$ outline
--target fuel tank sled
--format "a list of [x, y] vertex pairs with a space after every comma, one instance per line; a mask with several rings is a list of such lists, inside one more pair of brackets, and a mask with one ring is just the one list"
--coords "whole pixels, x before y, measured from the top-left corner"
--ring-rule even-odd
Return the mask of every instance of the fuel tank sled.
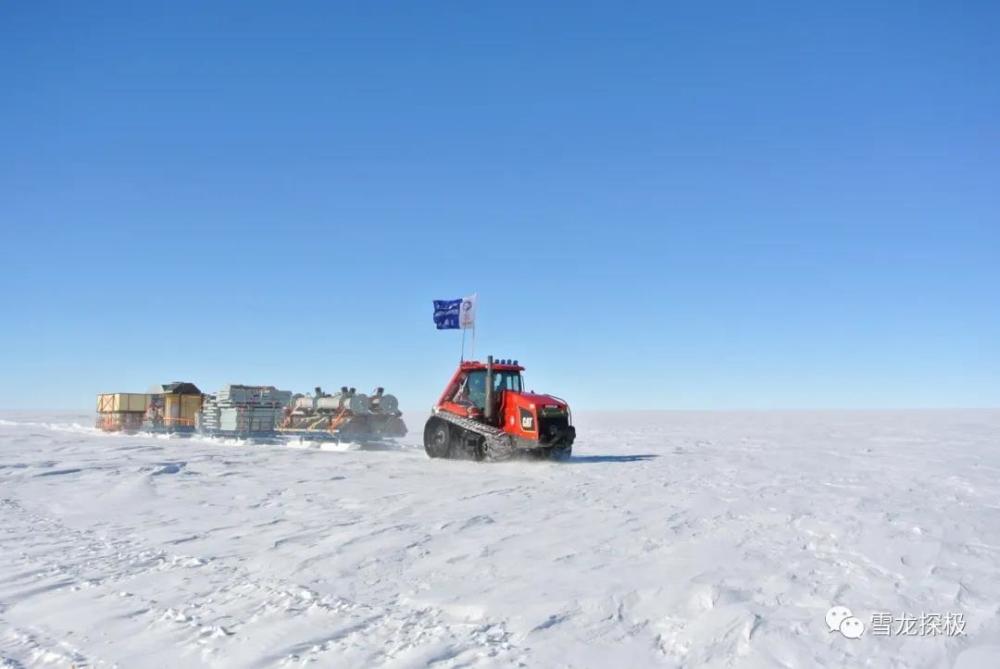
[[330, 394], [317, 387], [314, 394], [296, 395], [286, 410], [278, 430], [279, 434], [323, 441], [342, 441], [358, 443], [379, 442], [405, 436], [407, 431], [396, 397], [384, 392], [384, 388], [378, 387], [370, 396], [345, 386], [338, 392]]

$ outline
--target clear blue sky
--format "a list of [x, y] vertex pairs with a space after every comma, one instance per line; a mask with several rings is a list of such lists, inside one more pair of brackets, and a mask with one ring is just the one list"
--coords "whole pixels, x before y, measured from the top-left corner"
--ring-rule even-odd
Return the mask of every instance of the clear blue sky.
[[0, 407], [91, 407], [95, 391], [146, 389], [153, 382], [188, 379], [210, 390], [225, 382], [269, 383], [289, 388], [386, 385], [411, 410], [431, 405], [458, 357], [458, 334], [433, 330], [430, 301], [480, 292], [479, 350], [526, 362], [529, 388], [563, 395], [579, 408], [706, 408], [1000, 406], [1000, 7], [995, 3], [735, 3], [25, 2], [0, 8]]

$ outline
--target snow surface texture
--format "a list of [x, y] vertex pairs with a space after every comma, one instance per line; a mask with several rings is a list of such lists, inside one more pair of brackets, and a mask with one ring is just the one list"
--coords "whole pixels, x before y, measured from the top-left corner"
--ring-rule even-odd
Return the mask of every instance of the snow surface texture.
[[[422, 667], [998, 667], [1000, 658], [1000, 410], [878, 413], [644, 413], [579, 415], [577, 455], [567, 463], [521, 461], [497, 464], [429, 460], [417, 445], [423, 417], [408, 416], [412, 436], [397, 450], [256, 446], [200, 439], [104, 435], [88, 428], [91, 416], [46, 417], [7, 413], [0, 422], [0, 666], [222, 667]], [[964, 636], [864, 636], [855, 640], [827, 630], [824, 615], [834, 603], [847, 606], [868, 626], [872, 614], [963, 613], [967, 622]]]

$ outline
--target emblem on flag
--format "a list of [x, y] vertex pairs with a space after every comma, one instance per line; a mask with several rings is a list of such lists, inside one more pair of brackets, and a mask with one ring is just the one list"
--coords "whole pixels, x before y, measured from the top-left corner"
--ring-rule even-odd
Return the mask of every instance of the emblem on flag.
[[463, 329], [475, 329], [475, 321], [477, 294], [474, 294], [463, 298], [460, 310], [459, 326]]

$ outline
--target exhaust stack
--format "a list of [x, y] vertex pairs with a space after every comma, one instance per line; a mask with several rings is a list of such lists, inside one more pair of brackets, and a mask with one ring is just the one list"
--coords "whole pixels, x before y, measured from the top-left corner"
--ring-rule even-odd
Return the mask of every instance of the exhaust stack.
[[493, 424], [495, 416], [493, 385], [493, 355], [488, 355], [487, 360], [486, 385], [485, 392], [485, 404], [484, 417], [487, 423]]

